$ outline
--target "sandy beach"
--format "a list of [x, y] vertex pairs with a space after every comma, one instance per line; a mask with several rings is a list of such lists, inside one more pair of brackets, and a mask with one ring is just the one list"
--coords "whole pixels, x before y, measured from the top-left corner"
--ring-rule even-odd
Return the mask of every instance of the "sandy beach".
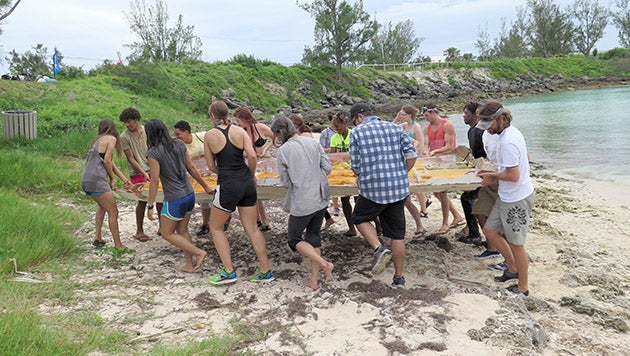
[[[85, 287], [77, 292], [77, 304], [61, 306], [54, 299], [40, 306], [41, 313], [58, 313], [89, 309], [101, 316], [107, 326], [128, 334], [130, 341], [138, 351], [151, 351], [156, 343], [174, 345], [232, 333], [235, 326], [249, 335], [235, 350], [270, 355], [308, 354], [323, 355], [529, 355], [628, 355], [630, 265], [628, 255], [630, 228], [630, 185], [557, 176], [538, 169], [533, 176], [537, 195], [533, 226], [525, 243], [530, 256], [530, 297], [512, 295], [494, 282], [492, 277], [500, 273], [489, 269], [488, 265], [502, 259], [477, 260], [472, 257], [483, 248], [459, 243], [453, 235], [460, 229], [451, 230], [445, 239], [412, 240], [413, 220], [408, 216], [405, 290], [390, 288], [393, 271], [391, 263], [382, 275], [372, 276], [370, 272], [372, 256], [370, 249], [361, 237], [344, 237], [347, 227], [343, 216], [336, 217], [336, 224], [323, 233], [323, 255], [335, 264], [332, 282], [321, 282], [321, 289], [315, 292], [299, 284], [310, 272], [309, 262], [290, 250], [286, 243], [286, 216], [279, 201], [269, 201], [266, 208], [272, 231], [266, 232], [270, 261], [277, 280], [266, 284], [249, 283], [246, 277], [254, 273], [257, 266], [254, 254], [235, 214], [228, 234], [239, 281], [231, 286], [214, 287], [206, 280], [219, 269], [219, 261], [210, 236], [194, 236], [201, 219], [197, 211], [191, 220], [190, 229], [196, 244], [209, 252], [209, 260], [199, 273], [189, 274], [175, 271], [182, 261], [181, 252], [156, 235], [158, 224], [146, 221], [145, 230], [153, 237], [152, 241], [141, 243], [131, 238], [135, 230], [133, 201], [119, 201], [122, 242], [136, 252], [116, 261], [106, 254], [90, 253], [94, 230], [93, 216], [86, 216], [86, 223], [77, 234], [86, 246], [85, 269], [77, 276]], [[438, 230], [440, 222], [439, 204], [435, 203], [429, 209], [429, 219], [422, 219], [430, 233]], [[111, 236], [104, 232], [108, 245], [112, 245]], [[453, 193], [454, 200], [459, 207], [459, 194]]]

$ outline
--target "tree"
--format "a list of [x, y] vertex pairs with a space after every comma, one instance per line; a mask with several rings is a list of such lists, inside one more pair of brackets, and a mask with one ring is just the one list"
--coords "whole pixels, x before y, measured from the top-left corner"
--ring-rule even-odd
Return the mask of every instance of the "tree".
[[[17, 0], [12, 6], [10, 0], [0, 0], [0, 21], [4, 20], [7, 17], [12, 13], [21, 1], [22, 0]], [[0, 34], [2, 33], [2, 29], [0, 29]]]
[[577, 23], [574, 34], [574, 42], [577, 49], [587, 57], [596, 43], [603, 37], [605, 29], [608, 23], [609, 10], [605, 7], [600, 5], [598, 0], [576, 0], [572, 8], [573, 18]]
[[528, 0], [527, 5], [530, 10], [528, 26], [529, 30], [529, 42], [535, 55], [539, 56], [548, 57], [558, 55], [565, 55], [573, 52], [573, 26], [570, 20], [570, 15], [561, 11], [558, 5], [552, 0]]
[[492, 51], [494, 55], [499, 58], [522, 58], [527, 56], [529, 52], [529, 47], [526, 41], [527, 41], [529, 31], [525, 19], [526, 17], [524, 8], [518, 6], [517, 11], [517, 20], [511, 24], [510, 30], [507, 29], [506, 20], [502, 19], [501, 31], [498, 39], [495, 40], [495, 44]]
[[454, 47], [450, 47], [443, 52], [444, 56], [446, 56], [445, 61], [448, 62], [454, 62], [459, 60], [461, 56], [461, 51], [458, 49]]
[[130, 24], [130, 28], [139, 38], [140, 40], [126, 46], [133, 50], [129, 60], [145, 60], [153, 62], [181, 62], [187, 59], [200, 59], [202, 53], [201, 48], [202, 44], [200, 38], [194, 35], [194, 26], [184, 26], [182, 15], [179, 15], [175, 27], [168, 28], [169, 19], [167, 5], [162, 0], [156, 0], [155, 6], [147, 6], [144, 0], [134, 0], [131, 4], [131, 12], [125, 15]]
[[336, 0], [316, 0], [309, 3], [295, 3], [300, 7], [311, 14], [315, 19], [314, 37], [315, 41], [313, 48], [305, 47], [302, 61], [307, 64], [315, 64], [334, 63], [337, 71], [336, 76], [337, 80], [342, 81], [342, 67], [344, 63], [361, 62], [366, 58], [367, 49], [366, 45], [378, 31], [378, 24], [370, 18], [369, 14], [364, 11], [362, 0], [354, 4], [350, 4], [344, 0], [340, 2]]
[[400, 63], [411, 63], [423, 39], [416, 37], [414, 33], [414, 25], [413, 20], [407, 20], [397, 23], [394, 27], [390, 21], [386, 26], [381, 28], [376, 36], [371, 41], [371, 46], [368, 53], [366, 61], [370, 63], [387, 63], [391, 64]]
[[625, 48], [630, 48], [630, 0], [617, 0], [615, 4], [618, 10], [612, 13], [613, 21], [618, 28], [618, 36], [620, 44]]
[[491, 58], [492, 54], [492, 49], [488, 31], [488, 25], [486, 21], [483, 30], [480, 25], [477, 32], [478, 36], [477, 40], [474, 46], [479, 50], [479, 54], [478, 58], [481, 60], [487, 60]]
[[[44, 44], [38, 44], [33, 47], [34, 53], [28, 51], [20, 55], [13, 49], [9, 54], [11, 58], [10, 69], [12, 73], [23, 75], [30, 78], [34, 78], [38, 75], [51, 75], [51, 62], [47, 53], [47, 48], [42, 45]], [[61, 61], [61, 55], [59, 60]]]

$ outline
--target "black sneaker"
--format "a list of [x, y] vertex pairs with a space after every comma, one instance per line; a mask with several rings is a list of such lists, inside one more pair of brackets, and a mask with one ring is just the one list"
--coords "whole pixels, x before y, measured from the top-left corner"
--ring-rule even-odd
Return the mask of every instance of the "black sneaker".
[[205, 235], [209, 233], [209, 226], [204, 224], [204, 226], [203, 224], [200, 229], [197, 233], [196, 232], [197, 236], [201, 236]]
[[474, 244], [476, 245], [482, 241], [482, 239], [480, 236], [472, 235], [468, 234], [470, 235], [459, 237], [457, 240], [460, 242], [467, 244]]
[[92, 244], [93, 246], [98, 248], [103, 247], [106, 243], [105, 241], [101, 240], [97, 240], [95, 239]]
[[519, 276], [518, 277], [518, 273], [514, 273], [510, 272], [507, 270], [505, 270], [501, 276], [495, 277], [494, 276], [494, 281], [498, 283], [504, 283], [513, 280], [518, 280]]
[[405, 287], [405, 280], [404, 276], [398, 276], [394, 275], [392, 285], [393, 288], [404, 289]]
[[500, 252], [496, 251], [485, 250], [483, 253], [473, 256], [477, 259], [487, 259], [492, 258], [501, 257], [501, 256]]
[[488, 267], [492, 270], [500, 271], [502, 272], [508, 270], [508, 268], [506, 263], [504, 260], [504, 262], [493, 264], [488, 265]]
[[383, 245], [380, 245], [374, 253], [374, 256], [371, 273], [375, 275], [382, 273], [386, 267], [387, 263], [388, 263], [392, 256], [392, 252]]
[[506, 288], [506, 290], [512, 293], [519, 295], [529, 296], [529, 291], [524, 291], [526, 292], [521, 291], [518, 287], [518, 285], [513, 285], [511, 286]]

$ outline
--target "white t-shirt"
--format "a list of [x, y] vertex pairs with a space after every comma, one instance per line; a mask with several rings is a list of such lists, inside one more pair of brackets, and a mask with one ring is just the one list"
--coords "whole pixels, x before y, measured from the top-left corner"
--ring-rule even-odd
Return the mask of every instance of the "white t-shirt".
[[486, 158], [491, 162], [497, 165], [498, 159], [498, 153], [497, 153], [499, 142], [499, 135], [494, 134], [490, 134], [486, 129], [482, 136], [483, 146], [487, 156]]
[[519, 179], [516, 183], [503, 180], [499, 180], [498, 194], [501, 200], [509, 203], [519, 201], [527, 197], [534, 192], [534, 188], [530, 178], [530, 170], [525, 139], [519, 130], [513, 126], [508, 126], [499, 136], [499, 144], [497, 152], [498, 161], [496, 162], [499, 167], [499, 173], [506, 171], [506, 168], [518, 166], [519, 172]]

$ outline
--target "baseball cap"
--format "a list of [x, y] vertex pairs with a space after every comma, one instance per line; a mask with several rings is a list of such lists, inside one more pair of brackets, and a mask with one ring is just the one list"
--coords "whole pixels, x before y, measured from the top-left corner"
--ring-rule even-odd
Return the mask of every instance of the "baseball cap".
[[372, 111], [371, 107], [368, 104], [364, 103], [357, 103], [352, 106], [350, 110], [350, 118], [353, 118], [360, 113], [371, 111]]
[[482, 130], [487, 130], [492, 124], [496, 118], [500, 116], [503, 112], [503, 108], [499, 108], [494, 114], [486, 116], [479, 115], [480, 119], [476, 126], [475, 127]]

